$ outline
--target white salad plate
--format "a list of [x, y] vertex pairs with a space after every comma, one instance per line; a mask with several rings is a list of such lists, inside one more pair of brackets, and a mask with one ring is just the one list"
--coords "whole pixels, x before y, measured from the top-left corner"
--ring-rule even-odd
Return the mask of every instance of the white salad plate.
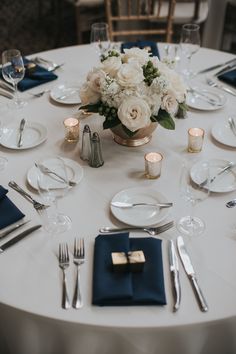
[[80, 86], [76, 83], [62, 83], [57, 86], [56, 86], [51, 90], [50, 95], [53, 100], [59, 103], [66, 104], [80, 104], [81, 102], [79, 94], [79, 90]]
[[214, 89], [207, 89], [200, 87], [196, 87], [192, 86], [193, 92], [191, 90], [187, 92], [186, 104], [191, 108], [193, 108], [199, 110], [210, 111], [217, 110], [223, 107], [224, 107], [225, 104], [227, 100], [226, 96], [223, 94]]
[[[66, 168], [67, 175], [69, 180], [71, 180], [79, 184], [83, 177], [83, 169], [79, 163], [73, 160], [66, 158], [62, 157], [65, 164]], [[28, 171], [27, 176], [27, 180], [31, 187], [35, 188], [34, 189], [38, 190], [37, 177], [37, 170], [36, 166], [32, 166]], [[49, 167], [54, 172], [53, 163], [50, 163], [50, 166], [46, 166]]]
[[[157, 224], [164, 220], [167, 216], [169, 212], [169, 208], [162, 208], [150, 206], [137, 206], [123, 209], [110, 205], [111, 211], [114, 216], [120, 221], [132, 226], [149, 226]], [[114, 196], [111, 202], [118, 202], [137, 203], [141, 202], [148, 203], [164, 203], [168, 202], [166, 198], [160, 193], [153, 189], [143, 187], [132, 188], [121, 191]]]
[[229, 124], [228, 121], [219, 121], [212, 127], [212, 131], [211, 132], [214, 139], [221, 143], [231, 147], [236, 147], [236, 137], [231, 129]]
[[192, 179], [195, 183], [200, 184], [203, 182], [201, 174], [202, 169], [203, 165], [207, 162], [209, 165], [209, 169], [210, 179], [216, 176], [211, 184], [210, 182], [210, 191], [213, 192], [222, 193], [234, 191], [236, 188], [236, 162], [231, 168], [224, 172], [220, 174], [218, 173], [231, 162], [226, 160], [220, 159], [211, 159], [207, 161], [198, 161], [191, 169], [190, 173]]
[[1, 139], [1, 145], [8, 148], [18, 150], [29, 149], [37, 146], [45, 141], [47, 137], [47, 130], [45, 126], [39, 123], [35, 122], [26, 122], [26, 124], [22, 136], [22, 146], [18, 147], [17, 145], [19, 138], [19, 123], [13, 121], [12, 123], [3, 127]]

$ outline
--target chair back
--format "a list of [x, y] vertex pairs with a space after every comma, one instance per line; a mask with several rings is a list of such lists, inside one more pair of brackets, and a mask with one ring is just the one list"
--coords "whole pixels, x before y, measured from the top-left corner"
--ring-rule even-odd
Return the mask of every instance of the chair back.
[[117, 40], [117, 37], [135, 37], [140, 40], [140, 36], [159, 35], [163, 35], [166, 42], [171, 42], [173, 30], [172, 31], [173, 18], [176, 0], [167, 0], [165, 1], [168, 5], [167, 15], [162, 16], [161, 11], [162, 5], [164, 1], [163, 0], [105, 0], [107, 21], [109, 26], [110, 40]]

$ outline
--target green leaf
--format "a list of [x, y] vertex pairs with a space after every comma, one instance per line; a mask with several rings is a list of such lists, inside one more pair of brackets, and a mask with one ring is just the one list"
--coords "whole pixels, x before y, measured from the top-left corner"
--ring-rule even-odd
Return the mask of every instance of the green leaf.
[[79, 110], [85, 110], [89, 112], [92, 112], [97, 113], [99, 108], [101, 104], [101, 102], [99, 102], [95, 104], [90, 104], [81, 106], [80, 105]]
[[175, 123], [170, 114], [167, 112], [161, 109], [160, 109], [158, 113], [158, 116], [152, 116], [150, 121], [157, 122], [163, 127], [166, 129], [173, 130], [175, 129]]
[[130, 137], [133, 137], [131, 136], [136, 135], [134, 134], [138, 131], [131, 132], [133, 131], [131, 131], [126, 127], [122, 124], [122, 127], [125, 133]]
[[106, 117], [105, 121], [103, 123], [103, 129], [109, 129], [114, 127], [120, 124], [121, 123], [119, 119], [118, 118], [118, 117], [108, 116], [110, 117]]

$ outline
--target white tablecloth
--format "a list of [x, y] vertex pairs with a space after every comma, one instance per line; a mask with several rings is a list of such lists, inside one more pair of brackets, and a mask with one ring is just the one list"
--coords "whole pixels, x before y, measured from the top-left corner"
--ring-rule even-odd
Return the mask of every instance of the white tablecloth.
[[[94, 241], [101, 226], [123, 226], [110, 213], [109, 202], [114, 195], [121, 190], [132, 187], [151, 187], [163, 193], [175, 205], [168, 218], [175, 220], [185, 212], [179, 193], [178, 182], [182, 158], [188, 157], [187, 146], [187, 131], [189, 127], [203, 127], [206, 133], [201, 157], [236, 160], [235, 150], [217, 142], [211, 136], [211, 128], [218, 120], [226, 120], [235, 110], [236, 98], [226, 93], [227, 103], [224, 108], [212, 112], [190, 110], [186, 119], [176, 120], [176, 130], [171, 132], [158, 126], [149, 144], [135, 148], [120, 146], [113, 141], [111, 133], [100, 128], [101, 117], [95, 115], [82, 121], [81, 128], [87, 122], [93, 131], [99, 130], [105, 164], [100, 168], [91, 168], [79, 158], [81, 140], [77, 145], [65, 144], [63, 121], [65, 117], [77, 114], [77, 106], [67, 106], [55, 103], [46, 94], [40, 98], [29, 98], [29, 104], [18, 113], [17, 119], [24, 117], [31, 122], [40, 122], [48, 128], [48, 136], [46, 142], [32, 149], [17, 151], [1, 147], [0, 153], [8, 158], [9, 162], [5, 170], [1, 172], [1, 184], [6, 187], [11, 178], [37, 198], [37, 192], [28, 185], [26, 178], [27, 172], [39, 158], [47, 154], [57, 154], [78, 161], [84, 168], [84, 177], [80, 184], [59, 201], [59, 209], [72, 217], [72, 228], [68, 232], [51, 238], [45, 231], [41, 230], [0, 255], [0, 352], [6, 354], [106, 354], [149, 354], [153, 353], [170, 354], [232, 354], [236, 352], [236, 307], [235, 303], [236, 285], [235, 275], [236, 263], [236, 242], [235, 209], [227, 209], [224, 203], [236, 196], [236, 192], [212, 194], [196, 208], [196, 213], [206, 221], [206, 232], [201, 236], [187, 241], [187, 246], [196, 270], [201, 287], [209, 305], [207, 314], [200, 311], [189, 281], [181, 265], [180, 272], [182, 291], [181, 309], [175, 314], [172, 310], [173, 302], [167, 252], [167, 239], [176, 238], [178, 234], [175, 228], [162, 235], [163, 263], [167, 306], [105, 307], [91, 306], [93, 251]], [[57, 259], [58, 243], [67, 240], [72, 254], [74, 236], [86, 238], [86, 262], [82, 269], [82, 284], [84, 307], [79, 310], [70, 309], [66, 311], [61, 308], [61, 288], [62, 276]], [[75, 46], [43, 53], [44, 57], [65, 64], [58, 72], [59, 80], [43, 85], [49, 89], [63, 81], [82, 83], [86, 74], [97, 61], [96, 55], [89, 46]], [[161, 178], [155, 180], [144, 179], [144, 154], [149, 151], [159, 151], [164, 155]], [[227, 60], [232, 55], [202, 48], [193, 58], [193, 65], [196, 70]], [[29, 203], [9, 187], [9, 196], [34, 224], [40, 222], [39, 216]], [[70, 298], [73, 292], [76, 270], [72, 262], [67, 274]], [[36, 93], [42, 86], [34, 89]], [[29, 97], [26, 91], [23, 97]]]

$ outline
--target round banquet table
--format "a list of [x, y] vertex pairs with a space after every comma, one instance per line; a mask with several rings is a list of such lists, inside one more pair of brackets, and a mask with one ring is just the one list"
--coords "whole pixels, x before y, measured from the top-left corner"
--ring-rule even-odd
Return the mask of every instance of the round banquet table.
[[[176, 129], [171, 131], [158, 127], [149, 143], [135, 148], [122, 146], [115, 143], [110, 132], [102, 130], [102, 118], [96, 114], [81, 119], [81, 131], [85, 123], [89, 124], [92, 131], [99, 131], [105, 164], [99, 168], [93, 168], [80, 159], [81, 138], [78, 144], [65, 144], [63, 121], [66, 117], [78, 115], [78, 105], [64, 105], [54, 102], [48, 93], [39, 98], [30, 98], [27, 91], [20, 95], [28, 99], [28, 105], [18, 112], [8, 112], [9, 119], [20, 119], [24, 116], [30, 122], [40, 122], [47, 127], [47, 140], [39, 146], [25, 150], [17, 150], [0, 147], [0, 154], [8, 158], [8, 165], [1, 173], [1, 184], [6, 188], [11, 178], [38, 199], [38, 193], [27, 183], [27, 172], [43, 155], [56, 154], [76, 161], [83, 167], [84, 175], [80, 183], [59, 201], [59, 209], [71, 217], [72, 227], [68, 232], [52, 237], [41, 229], [2, 254], [0, 258], [0, 353], [9, 354], [121, 354], [158, 354], [231, 354], [236, 353], [236, 280], [235, 276], [236, 262], [236, 236], [235, 209], [226, 208], [225, 203], [236, 196], [236, 191], [225, 193], [213, 193], [196, 207], [196, 213], [206, 221], [206, 230], [202, 236], [185, 240], [195, 268], [200, 285], [209, 305], [207, 314], [200, 311], [190, 283], [179, 260], [182, 295], [181, 308], [173, 314], [173, 300], [166, 242], [179, 236], [175, 227], [161, 235], [162, 244], [164, 276], [167, 306], [108, 306], [101, 307], [92, 305], [92, 274], [94, 242], [101, 226], [123, 226], [110, 212], [109, 204], [113, 196], [121, 190], [134, 187], [149, 187], [164, 194], [168, 201], [173, 201], [174, 205], [166, 220], [175, 220], [186, 212], [180, 197], [178, 183], [182, 160], [190, 155], [187, 151], [187, 130], [191, 127], [201, 127], [205, 129], [204, 147], [198, 157], [205, 159], [215, 158], [236, 161], [236, 149], [219, 143], [212, 137], [211, 129], [220, 120], [227, 120], [229, 115], [235, 113], [236, 97], [226, 93], [227, 101], [223, 108], [211, 111], [189, 110], [186, 119], [175, 119]], [[31, 90], [36, 93], [43, 88], [50, 89], [60, 83], [69, 82], [83, 83], [87, 73], [99, 60], [89, 45], [62, 48], [40, 54], [44, 57], [65, 65], [57, 73], [59, 79]], [[68, 242], [71, 254], [71, 264], [67, 273], [69, 292], [72, 299], [76, 270], [72, 260], [74, 237], [85, 237], [86, 261], [82, 268], [82, 287], [84, 306], [79, 310], [61, 308], [62, 273], [58, 266], [58, 242]], [[193, 68], [197, 70], [229, 60], [233, 55], [217, 51], [202, 48], [192, 59]], [[155, 180], [144, 179], [144, 154], [150, 151], [159, 151], [164, 155], [161, 178]], [[40, 218], [30, 203], [9, 187], [8, 196], [26, 215], [32, 225], [40, 222]], [[204, 74], [195, 78], [204, 84]], [[1, 96], [1, 102], [7, 105], [10, 101]], [[162, 55], [165, 45], [158, 45]]]

